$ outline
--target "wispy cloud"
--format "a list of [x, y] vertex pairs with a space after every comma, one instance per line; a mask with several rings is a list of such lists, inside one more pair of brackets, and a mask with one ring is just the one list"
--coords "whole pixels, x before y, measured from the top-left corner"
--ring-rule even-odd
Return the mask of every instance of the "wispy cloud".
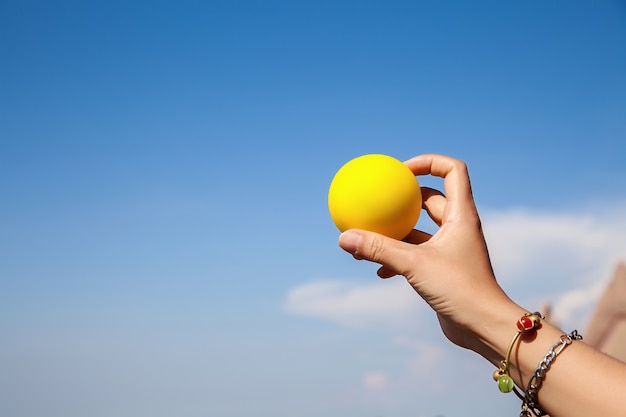
[[[552, 305], [552, 318], [566, 330], [578, 329], [584, 331], [584, 324], [620, 260], [626, 260], [626, 202], [595, 210], [588, 208], [578, 211], [539, 211], [528, 209], [513, 209], [505, 211], [484, 210], [482, 214], [484, 230], [489, 244], [493, 264], [500, 283], [515, 300], [529, 309], [538, 309], [545, 301]], [[393, 388], [393, 392], [416, 383], [429, 383], [432, 389], [439, 385], [447, 390], [446, 381], [438, 379], [438, 374], [445, 374], [451, 346], [443, 344], [436, 322], [426, 306], [402, 278], [387, 280], [374, 280], [369, 277], [358, 280], [338, 279], [316, 279], [293, 288], [288, 292], [283, 308], [287, 313], [323, 319], [355, 330], [386, 330], [395, 346], [406, 353], [402, 358], [404, 374], [387, 374], [384, 370], [367, 373], [360, 382], [369, 391]]]
[[372, 372], [365, 375], [363, 379], [363, 383], [366, 388], [370, 390], [382, 390], [386, 388], [388, 384], [388, 378], [386, 374], [381, 372]]
[[[542, 302], [551, 302], [553, 317], [565, 325], [580, 324], [601, 293], [618, 261], [626, 259], [626, 202], [612, 205], [609, 209], [562, 212], [535, 211], [528, 209], [514, 209], [506, 211], [483, 211], [483, 223], [495, 271], [501, 284], [516, 300], [530, 309], [539, 308]], [[409, 317], [413, 320], [424, 306], [407, 287], [403, 278], [390, 281], [319, 279], [298, 286], [289, 291], [285, 303], [285, 309], [289, 313], [321, 318], [352, 327], [362, 328], [395, 327]]]
[[288, 293], [284, 306], [287, 313], [322, 318], [350, 327], [366, 329], [371, 329], [402, 326], [406, 322], [415, 318], [420, 309], [425, 308], [419, 304], [417, 294], [412, 290], [404, 279], [399, 279], [384, 281], [374, 281], [367, 279], [356, 281], [318, 279], [294, 288]]
[[585, 210], [566, 212], [540, 212], [527, 209], [516, 209], [503, 212], [489, 211], [483, 214], [483, 222], [495, 271], [501, 284], [516, 300], [530, 309], [537, 308], [543, 301], [552, 304], [552, 317], [564, 326], [581, 327], [612, 275], [615, 267], [620, 260], [626, 260], [626, 202], [596, 209], [589, 208]]

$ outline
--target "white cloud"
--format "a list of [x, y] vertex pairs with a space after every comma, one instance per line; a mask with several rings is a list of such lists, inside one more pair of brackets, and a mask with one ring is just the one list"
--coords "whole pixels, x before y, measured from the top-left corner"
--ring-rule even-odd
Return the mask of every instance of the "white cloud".
[[610, 279], [618, 262], [626, 259], [626, 202], [608, 207], [567, 212], [538, 212], [525, 209], [483, 213], [483, 223], [495, 271], [503, 287], [520, 303], [530, 309], [539, 308], [542, 302], [552, 303], [552, 318], [564, 326], [581, 327]]
[[321, 318], [336, 322], [350, 327], [363, 328], [380, 328], [401, 326], [408, 321], [414, 319], [421, 308], [419, 296], [414, 292], [403, 278], [398, 277], [397, 279], [372, 281], [371, 278], [360, 280], [369, 284], [336, 280], [317, 280], [294, 288], [288, 293], [284, 308], [288, 313]]
[[[552, 305], [551, 318], [568, 331], [575, 329], [585, 332], [584, 324], [620, 260], [626, 260], [626, 202], [612, 206], [555, 212], [515, 209], [504, 211], [481, 211], [484, 229], [493, 263], [499, 282], [516, 301], [528, 309], [539, 309], [546, 301]], [[413, 396], [414, 388], [427, 384], [432, 398], [446, 398], [449, 394], [451, 376], [461, 386], [467, 386], [479, 394], [492, 388], [493, 382], [489, 376], [490, 365], [477, 360], [473, 354], [462, 355], [456, 347], [445, 343], [434, 315], [401, 277], [381, 281], [368, 276], [359, 280], [333, 279], [316, 280], [294, 287], [288, 294], [283, 307], [288, 313], [318, 318], [359, 330], [386, 330], [390, 336], [391, 351], [379, 352], [382, 363], [389, 363], [391, 368], [355, 376], [355, 383], [366, 391], [364, 395], [384, 392], [384, 398], [369, 396], [382, 404], [400, 403]], [[460, 367], [471, 372], [459, 372]], [[477, 372], [482, 376], [476, 380]]]
[[[590, 207], [586, 210], [563, 212], [534, 211], [529, 209], [516, 209], [505, 211], [486, 211], [482, 213], [483, 225], [494, 267], [499, 281], [514, 299], [529, 309], [539, 309], [544, 301], [552, 304], [552, 317], [564, 326], [581, 326], [609, 280], [618, 261], [626, 259], [626, 202], [601, 208]], [[373, 282], [368, 277], [357, 282], [337, 279], [316, 280], [293, 288], [286, 297], [285, 308], [289, 313], [321, 318], [352, 327], [365, 328], [401, 327], [405, 324], [417, 325], [414, 320], [425, 307], [401, 278]]]
[[388, 378], [384, 373], [378, 372], [372, 372], [374, 373], [369, 373], [365, 375], [363, 379], [363, 383], [366, 388], [370, 390], [382, 390], [386, 388], [388, 383]]

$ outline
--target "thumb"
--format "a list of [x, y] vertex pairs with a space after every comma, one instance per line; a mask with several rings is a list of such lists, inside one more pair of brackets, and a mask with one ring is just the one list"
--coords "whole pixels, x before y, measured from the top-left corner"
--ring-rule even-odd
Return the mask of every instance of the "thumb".
[[412, 245], [377, 233], [353, 229], [340, 234], [338, 245], [347, 252], [353, 255], [354, 258], [360, 260], [366, 260], [380, 264], [400, 274], [405, 275], [408, 271], [410, 248]]

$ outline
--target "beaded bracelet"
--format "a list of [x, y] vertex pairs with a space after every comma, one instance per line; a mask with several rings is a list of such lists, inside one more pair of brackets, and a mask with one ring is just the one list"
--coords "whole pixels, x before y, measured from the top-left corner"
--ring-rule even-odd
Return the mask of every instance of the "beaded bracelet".
[[515, 388], [514, 382], [509, 373], [509, 368], [510, 356], [513, 347], [521, 335], [536, 329], [540, 327], [540, 323], [542, 317], [540, 313], [536, 312], [534, 313], [527, 313], [518, 320], [517, 325], [518, 330], [512, 339], [508, 347], [505, 358], [500, 362], [500, 366], [493, 374], [493, 378], [498, 384], [499, 390], [504, 393], [509, 393], [514, 390], [519, 397], [520, 395]]
[[533, 415], [539, 417], [547, 415], [539, 406], [537, 402], [537, 394], [546, 373], [557, 356], [569, 345], [575, 340], [582, 340], [582, 336], [578, 334], [577, 330], [573, 330], [569, 335], [563, 334], [559, 339], [550, 349], [543, 359], [539, 362], [538, 366], [530, 378], [523, 398], [522, 409], [519, 417], [532, 417]]

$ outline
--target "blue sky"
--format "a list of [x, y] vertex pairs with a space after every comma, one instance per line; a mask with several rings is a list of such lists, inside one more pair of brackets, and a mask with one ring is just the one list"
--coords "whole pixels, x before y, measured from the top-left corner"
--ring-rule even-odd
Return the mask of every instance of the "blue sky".
[[[489, 364], [446, 343], [432, 315], [401, 280], [378, 281], [374, 266], [355, 261], [336, 246], [337, 232], [328, 215], [325, 196], [334, 172], [349, 159], [365, 153], [385, 153], [401, 159], [432, 152], [448, 154], [467, 161], [499, 280], [529, 310], [550, 301], [560, 323], [581, 328], [615, 265], [626, 254], [626, 3], [610, 2], [331, 1], [0, 2], [0, 368], [0, 414], [8, 416], [264, 416], [389, 417], [515, 413], [520, 404], [493, 389]], [[436, 179], [419, 178], [424, 184], [438, 186]], [[425, 218], [419, 226], [433, 230]]]

